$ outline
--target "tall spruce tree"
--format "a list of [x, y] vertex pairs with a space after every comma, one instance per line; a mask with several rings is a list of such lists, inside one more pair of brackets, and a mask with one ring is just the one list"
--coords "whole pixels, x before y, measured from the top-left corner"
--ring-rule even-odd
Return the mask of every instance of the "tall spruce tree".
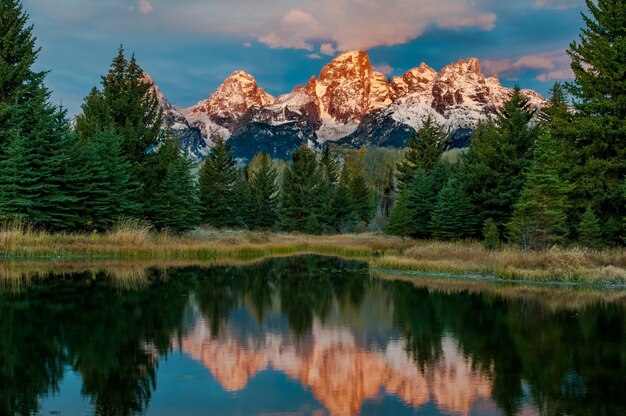
[[449, 181], [449, 183], [439, 192], [436, 203], [432, 210], [430, 226], [433, 237], [440, 239], [453, 240], [474, 235], [476, 231], [477, 221], [477, 217], [474, 209], [469, 199], [458, 185], [453, 181]]
[[534, 148], [534, 158], [526, 177], [526, 182], [519, 201], [515, 204], [515, 211], [507, 227], [509, 231], [509, 238], [520, 245], [524, 249], [540, 249], [544, 250], [555, 244], [562, 242], [567, 233], [566, 220], [567, 197], [572, 188], [562, 177], [561, 173], [564, 162], [562, 153], [556, 140], [549, 134], [545, 132], [536, 142]]
[[323, 174], [314, 151], [303, 145], [293, 155], [293, 163], [286, 168], [283, 179], [283, 186], [281, 194], [281, 208], [283, 227], [289, 231], [303, 231], [308, 226], [309, 231], [319, 225], [319, 219], [323, 212], [325, 189]]
[[568, 53], [572, 60], [572, 68], [575, 75], [575, 83], [569, 85], [569, 89], [574, 98], [576, 135], [572, 141], [579, 157], [572, 175], [576, 184], [575, 201], [581, 213], [590, 200], [606, 232], [604, 238], [618, 242], [619, 236], [624, 234], [622, 230], [615, 230], [615, 225], [621, 229], [621, 219], [626, 214], [624, 206], [625, 199], [620, 189], [620, 184], [626, 173], [626, 79], [624, 75], [626, 64], [626, 0], [604, 0], [596, 2], [587, 0], [588, 13], [583, 15], [584, 25], [578, 42], [571, 43]]
[[65, 192], [66, 175], [65, 168], [68, 162], [66, 139], [69, 133], [64, 111], [50, 103], [50, 94], [43, 83], [45, 72], [35, 72], [32, 67], [38, 55], [31, 26], [27, 26], [28, 18], [18, 0], [4, 0], [0, 5], [0, 80], [0, 218], [7, 219], [20, 217], [37, 225], [57, 229], [65, 229], [72, 223], [70, 209], [74, 199]]
[[416, 227], [413, 223], [414, 217], [408, 207], [408, 190], [406, 189], [400, 192], [390, 213], [390, 215], [385, 228], [385, 233], [391, 235], [402, 237], [410, 237]]
[[597, 249], [602, 246], [601, 233], [601, 227], [598, 219], [590, 205], [589, 205], [581, 217], [578, 227], [578, 240], [581, 245], [588, 248]]
[[351, 179], [349, 171], [346, 165], [344, 164], [339, 182], [332, 196], [331, 210], [330, 210], [333, 215], [333, 220], [331, 225], [335, 231], [344, 232], [353, 232], [359, 220], [359, 217], [356, 211], [355, 205], [350, 188]]
[[235, 214], [235, 187], [238, 177], [238, 173], [230, 146], [219, 138], [200, 168], [199, 175], [199, 184], [202, 218], [204, 222], [215, 227], [224, 227], [237, 225]]
[[407, 189], [408, 194], [407, 203], [407, 207], [412, 218], [411, 225], [410, 236], [418, 238], [428, 238], [431, 234], [430, 228], [431, 214], [436, 201], [436, 194], [434, 190], [434, 183], [431, 176], [427, 174], [425, 170], [420, 168], [415, 173], [412, 181]]
[[441, 129], [429, 116], [414, 137], [410, 138], [407, 142], [407, 148], [404, 159], [397, 164], [397, 183], [400, 190], [411, 183], [415, 171], [420, 168], [428, 172], [437, 164], [444, 152], [447, 146], [446, 134]]
[[363, 172], [350, 179], [349, 187], [350, 193], [354, 206], [354, 210], [360, 222], [367, 224], [369, 223], [374, 215], [374, 206], [371, 192], [367, 184]]
[[180, 153], [178, 139], [170, 136], [160, 147], [153, 158], [150, 170], [152, 175], [149, 196], [150, 200], [147, 206], [146, 213], [150, 221], [157, 230], [168, 230], [176, 232], [184, 232], [194, 229], [200, 222], [200, 211], [199, 194], [195, 180], [191, 173], [191, 162]]
[[523, 95], [519, 87], [516, 87], [507, 102], [503, 105], [495, 122], [489, 122], [479, 125], [475, 132], [467, 153], [462, 156], [459, 177], [461, 187], [479, 211], [482, 222], [491, 217], [500, 228], [510, 221], [515, 204], [519, 199], [525, 180], [524, 172], [531, 165], [533, 144], [541, 132], [541, 127], [531, 123], [534, 113], [527, 98]]
[[250, 190], [252, 194], [253, 206], [253, 216], [252, 227], [262, 229], [270, 229], [274, 227], [278, 220], [278, 194], [279, 188], [277, 182], [278, 173], [269, 155], [265, 153], [261, 153], [255, 159], [256, 163], [250, 164], [255, 167], [251, 170], [250, 177]]
[[140, 212], [140, 206], [135, 200], [134, 196], [140, 185], [131, 172], [130, 163], [124, 158], [121, 148], [121, 139], [115, 131], [109, 130], [93, 134], [87, 142], [76, 138], [72, 139], [70, 143], [70, 153], [71, 162], [68, 167], [68, 180], [66, 184], [66, 189], [76, 200], [72, 206], [72, 213], [74, 218], [73, 229], [90, 231], [94, 230], [103, 231], [109, 228], [122, 217], [137, 217]]

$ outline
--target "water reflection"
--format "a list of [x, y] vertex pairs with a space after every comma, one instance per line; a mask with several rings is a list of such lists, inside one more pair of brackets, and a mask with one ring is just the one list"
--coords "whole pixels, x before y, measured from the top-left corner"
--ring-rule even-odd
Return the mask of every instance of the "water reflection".
[[[169, 402], [179, 414], [233, 413], [250, 414], [288, 412], [307, 415], [317, 410], [336, 415], [364, 413], [493, 414], [626, 414], [626, 308], [617, 295], [612, 302], [587, 302], [579, 306], [562, 306], [531, 296], [510, 296], [501, 291], [471, 290], [384, 280], [371, 276], [365, 264], [335, 259], [307, 256], [272, 260], [242, 267], [224, 266], [142, 270], [128, 285], [118, 272], [113, 279], [99, 271], [83, 271], [31, 280], [18, 291], [8, 290], [0, 294], [0, 415], [27, 415], [40, 413], [51, 396], [65, 397], [69, 375], [78, 375], [82, 400], [98, 415], [164, 414], [155, 403]], [[213, 392], [210, 383], [197, 385], [199, 394], [190, 398], [181, 387], [183, 378], [167, 378], [162, 372], [185, 375], [189, 368], [172, 358], [179, 356], [201, 365], [221, 389]], [[245, 402], [244, 395], [265, 394], [270, 390], [279, 398], [270, 403]], [[253, 381], [269, 374], [283, 374], [289, 382], [273, 378], [261, 386]]]

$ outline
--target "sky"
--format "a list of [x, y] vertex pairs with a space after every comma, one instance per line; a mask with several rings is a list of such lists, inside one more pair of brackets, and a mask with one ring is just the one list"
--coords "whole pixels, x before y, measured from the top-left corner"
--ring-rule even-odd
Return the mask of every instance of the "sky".
[[41, 49], [36, 67], [48, 71], [47, 85], [53, 92], [53, 101], [66, 107], [71, 116], [79, 113], [83, 98], [107, 70], [120, 45], [129, 53], [135, 53], [139, 63], [152, 77], [168, 99], [177, 106], [185, 108], [205, 99], [235, 70], [243, 70], [253, 75], [261, 87], [273, 95], [288, 93], [298, 84], [304, 84], [338, 53], [350, 50], [367, 50], [374, 67], [390, 77], [400, 75], [423, 62], [438, 70], [450, 63], [469, 57], [479, 57], [485, 75], [498, 75], [504, 85], [531, 88], [545, 95], [556, 80], [571, 80], [570, 62], [565, 51], [580, 32], [585, 0], [22, 0]]

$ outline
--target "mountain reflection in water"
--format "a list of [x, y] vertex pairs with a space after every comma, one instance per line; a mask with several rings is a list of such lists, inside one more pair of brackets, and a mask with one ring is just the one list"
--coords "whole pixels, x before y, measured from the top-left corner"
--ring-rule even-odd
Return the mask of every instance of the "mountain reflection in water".
[[101, 273], [85, 272], [53, 275], [21, 285], [19, 291], [0, 291], [0, 415], [88, 413], [101, 415], [222, 414], [489, 414], [626, 414], [626, 309], [623, 296], [613, 295], [610, 302], [598, 301], [563, 306], [531, 296], [508, 296], [492, 291], [448, 290], [405, 282], [382, 280], [370, 274], [366, 264], [331, 258], [307, 256], [268, 260], [254, 265], [150, 269], [136, 286], [125, 286]]

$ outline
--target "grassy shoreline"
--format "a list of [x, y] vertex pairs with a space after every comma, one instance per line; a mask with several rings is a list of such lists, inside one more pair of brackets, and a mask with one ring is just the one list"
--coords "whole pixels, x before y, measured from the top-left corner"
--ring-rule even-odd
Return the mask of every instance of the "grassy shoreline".
[[0, 262], [23, 260], [122, 259], [182, 260], [187, 259], [206, 260], [229, 259], [235, 260], [258, 259], [266, 257], [305, 254], [318, 254], [366, 260], [374, 269], [405, 271], [487, 275], [510, 280], [574, 282], [584, 284], [626, 284], [626, 250], [620, 248], [600, 251], [577, 249], [557, 249], [546, 252], [522, 252], [510, 246], [496, 251], [487, 251], [478, 242], [443, 242], [408, 240], [371, 233], [328, 236], [315, 236], [279, 233], [198, 231], [185, 236], [174, 236], [166, 234], [153, 234], [142, 228], [122, 227], [105, 234], [52, 234], [19, 227], [5, 227], [0, 230]]

